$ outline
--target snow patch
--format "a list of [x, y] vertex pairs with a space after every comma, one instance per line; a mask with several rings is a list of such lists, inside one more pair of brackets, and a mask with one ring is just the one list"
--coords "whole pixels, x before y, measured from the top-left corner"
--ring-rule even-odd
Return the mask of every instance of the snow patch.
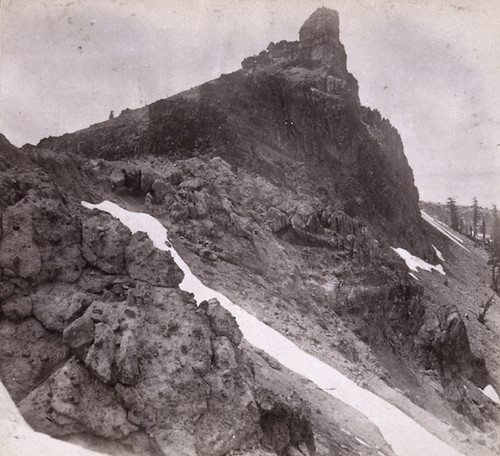
[[470, 250], [465, 247], [462, 240], [457, 236], [451, 232], [448, 226], [441, 222], [435, 219], [428, 214], [421, 210], [422, 219], [426, 221], [443, 234], [455, 243], [466, 251], [470, 252]]
[[498, 404], [500, 404], [500, 398], [498, 394], [492, 385], [487, 385], [482, 391], [486, 396], [494, 402]]
[[371, 448], [371, 446], [360, 438], [356, 436], [355, 435], [355, 439], [361, 444], [369, 448]]
[[416, 280], [419, 280], [415, 274], [411, 273], [409, 273], [410, 276]]
[[419, 268], [428, 271], [434, 270], [438, 272], [443, 275], [446, 274], [441, 264], [436, 266], [428, 263], [418, 257], [414, 256], [406, 250], [402, 248], [397, 248], [391, 247], [405, 262], [410, 270], [417, 272]]
[[443, 261], [444, 263], [445, 261], [445, 260], [441, 252], [433, 245], [432, 246], [434, 249], [439, 260]]
[[373, 393], [361, 387], [332, 367], [300, 349], [297, 345], [272, 328], [261, 322], [255, 317], [240, 307], [234, 304], [225, 296], [207, 287], [193, 274], [168, 241], [166, 229], [155, 219], [148, 214], [128, 212], [110, 201], [95, 205], [83, 202], [84, 206], [90, 209], [99, 209], [109, 213], [117, 218], [134, 232], [143, 231], [147, 233], [157, 248], [170, 252], [172, 256], [185, 275], [180, 288], [193, 294], [198, 303], [204, 300], [215, 298], [234, 316], [246, 340], [257, 348], [262, 350], [286, 367], [316, 384], [319, 388], [359, 411], [378, 427], [386, 441], [398, 456], [426, 456], [430, 454], [438, 454], [442, 456], [463, 456], [457, 450], [442, 441], [424, 428], [399, 409]]

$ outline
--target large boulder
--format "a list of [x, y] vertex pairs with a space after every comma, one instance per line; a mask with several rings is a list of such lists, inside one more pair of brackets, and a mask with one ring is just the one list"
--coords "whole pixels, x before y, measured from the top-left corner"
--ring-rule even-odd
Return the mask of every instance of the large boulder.
[[87, 311], [84, 315], [78, 318], [65, 328], [62, 337], [62, 341], [73, 350], [73, 352], [83, 357], [83, 355], [93, 342], [94, 338], [94, 332], [95, 326], [90, 313]]
[[65, 328], [73, 321], [82, 315], [95, 297], [89, 294], [81, 292], [75, 292], [73, 287], [62, 284], [50, 285], [41, 285], [30, 297], [23, 298], [32, 300], [33, 314], [37, 320], [41, 322], [47, 330], [56, 331], [62, 333]]
[[105, 213], [98, 211], [92, 211], [89, 216], [84, 218], [82, 226], [82, 252], [85, 259], [90, 265], [95, 267], [108, 274], [123, 274], [125, 271], [125, 249], [129, 242], [131, 235], [130, 230], [119, 221], [113, 217]]
[[73, 359], [56, 371], [45, 382], [22, 401], [19, 406], [21, 412], [29, 424], [33, 427], [54, 436], [62, 436], [82, 432], [89, 432], [96, 436], [115, 440], [126, 437], [139, 428], [128, 421], [127, 412], [121, 404], [117, 395], [113, 388], [104, 384], [99, 380], [91, 375], [80, 361]]
[[19, 322], [13, 322], [9, 320], [0, 318], [0, 377], [13, 398], [16, 402], [22, 399], [40, 384], [55, 368], [63, 363], [69, 355], [68, 347], [62, 343], [59, 336], [46, 330], [35, 318], [27, 318]]
[[75, 214], [71, 212], [72, 208], [53, 198], [42, 198], [33, 201], [33, 222], [34, 240], [40, 251], [42, 265], [41, 282], [51, 282], [55, 280], [72, 284], [78, 280], [85, 265], [81, 250], [81, 224]]

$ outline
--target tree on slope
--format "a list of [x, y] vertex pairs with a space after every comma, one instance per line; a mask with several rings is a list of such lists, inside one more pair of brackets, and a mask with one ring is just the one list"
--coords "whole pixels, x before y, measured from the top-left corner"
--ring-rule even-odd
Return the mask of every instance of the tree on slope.
[[450, 226], [453, 230], [458, 231], [459, 229], [459, 220], [458, 211], [455, 200], [454, 199], [450, 197], [447, 201], [447, 206], [449, 210], [450, 214]]
[[500, 266], [500, 221], [498, 212], [496, 207], [494, 205], [493, 210], [492, 242], [489, 245], [489, 259], [488, 263], [492, 269], [492, 287], [497, 294], [499, 290], [498, 286], [499, 284]]
[[473, 203], [472, 207], [473, 213], [473, 231], [472, 235], [474, 239], [477, 237], [477, 230], [479, 222], [479, 209], [478, 202], [476, 197], [473, 197]]

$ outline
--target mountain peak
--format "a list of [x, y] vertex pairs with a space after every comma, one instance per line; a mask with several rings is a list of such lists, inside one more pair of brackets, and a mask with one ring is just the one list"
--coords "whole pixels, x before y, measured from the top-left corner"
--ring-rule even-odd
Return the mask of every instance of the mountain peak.
[[243, 60], [242, 64], [243, 70], [250, 70], [267, 67], [279, 71], [284, 68], [294, 67], [305, 68], [309, 70], [322, 72], [323, 76], [330, 75], [348, 82], [357, 99], [357, 84], [352, 76], [348, 73], [346, 63], [346, 54], [339, 37], [339, 16], [336, 11], [322, 6], [314, 12], [305, 22], [299, 30], [299, 41], [290, 42], [284, 41], [277, 43], [270, 43], [267, 49], [258, 55], [249, 57]]
[[299, 38], [301, 43], [306, 44], [325, 44], [339, 41], [339, 16], [337, 11], [325, 7], [321, 7], [316, 10], [306, 21], [301, 28], [299, 32]]

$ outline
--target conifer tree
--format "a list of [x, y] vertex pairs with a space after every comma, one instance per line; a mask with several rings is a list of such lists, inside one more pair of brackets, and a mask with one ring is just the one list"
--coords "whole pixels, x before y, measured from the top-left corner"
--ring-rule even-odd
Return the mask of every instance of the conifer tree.
[[479, 222], [479, 209], [478, 202], [476, 197], [473, 198], [473, 203], [472, 207], [473, 211], [473, 225], [472, 223], [473, 229], [472, 235], [474, 239], [475, 238], [477, 237], [477, 230]]
[[458, 231], [459, 229], [459, 220], [458, 211], [455, 200], [454, 199], [450, 197], [447, 201], [447, 206], [449, 210], [450, 214], [450, 226], [453, 230]]
[[500, 220], [496, 205], [493, 209], [492, 241], [489, 245], [489, 259], [488, 263], [492, 269], [492, 287], [497, 294], [499, 290], [498, 286], [500, 270]]

